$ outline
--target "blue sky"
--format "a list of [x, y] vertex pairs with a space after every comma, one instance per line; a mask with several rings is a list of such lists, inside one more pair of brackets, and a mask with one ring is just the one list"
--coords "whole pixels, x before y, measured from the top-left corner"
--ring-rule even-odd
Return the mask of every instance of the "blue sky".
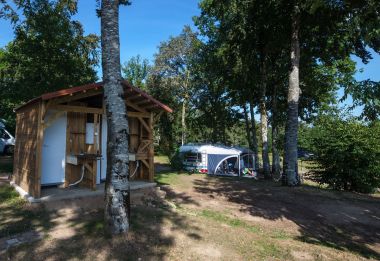
[[[152, 61], [154, 53], [155, 53], [160, 42], [165, 41], [171, 36], [175, 36], [179, 34], [185, 25], [192, 25], [192, 17], [199, 14], [198, 4], [198, 0], [132, 0], [132, 5], [128, 6], [122, 6], [120, 9], [120, 30], [121, 52], [121, 62], [123, 63], [133, 56], [140, 54], [143, 58], [147, 58]], [[75, 20], [79, 20], [82, 24], [86, 34], [93, 33], [100, 35], [100, 20], [96, 15], [96, 0], [79, 0], [78, 8], [78, 12], [74, 17]], [[0, 20], [0, 47], [4, 46], [13, 39], [13, 32], [12, 27], [9, 21]]]
[[[152, 61], [155, 53], [160, 42], [165, 41], [171, 36], [177, 36], [185, 25], [192, 25], [192, 17], [199, 14], [198, 4], [198, 0], [132, 0], [132, 5], [120, 7], [120, 29], [121, 51], [121, 62], [123, 63], [133, 56], [140, 54], [143, 58], [147, 58]], [[78, 12], [74, 18], [82, 23], [86, 34], [93, 33], [100, 35], [100, 20], [96, 15], [96, 0], [79, 0]], [[358, 72], [355, 77], [359, 80], [370, 79], [376, 81], [380, 81], [380, 55], [373, 53], [373, 59], [369, 64], [365, 65], [361, 63], [360, 59], [354, 58], [357, 63]], [[8, 21], [1, 20], [0, 25], [0, 47], [4, 46], [13, 39], [13, 29]], [[98, 69], [99, 78], [101, 76], [100, 67]], [[352, 103], [349, 99], [346, 103]], [[363, 72], [358, 71], [363, 68]]]
[[[128, 6], [122, 6], [120, 9], [120, 31], [121, 53], [121, 62], [123, 63], [133, 56], [139, 55], [152, 61], [158, 45], [162, 42], [168, 40], [170, 36], [175, 36], [179, 34], [185, 25], [192, 25], [192, 17], [199, 14], [198, 4], [198, 0], [132, 0], [132, 5]], [[78, 20], [82, 23], [86, 33], [95, 33], [100, 35], [100, 19], [96, 17], [95, 9], [96, 7], [95, 0], [79, 0], [78, 13], [74, 18]]]

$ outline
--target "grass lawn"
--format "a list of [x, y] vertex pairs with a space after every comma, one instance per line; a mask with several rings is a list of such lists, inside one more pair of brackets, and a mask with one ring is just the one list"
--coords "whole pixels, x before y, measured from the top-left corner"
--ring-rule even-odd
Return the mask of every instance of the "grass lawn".
[[170, 164], [169, 158], [167, 156], [163, 155], [155, 155], [154, 158], [154, 162], [157, 164]]
[[90, 210], [72, 209], [68, 206], [54, 211], [38, 207], [32, 208], [22, 200], [18, 199], [13, 189], [6, 185], [0, 186], [0, 236], [8, 235], [30, 230], [38, 230], [45, 231], [46, 235], [41, 241], [15, 247], [0, 255], [0, 260], [137, 260], [209, 260], [376, 260], [380, 259], [380, 219], [379, 198], [368, 195], [334, 192], [308, 186], [293, 188], [282, 187], [273, 182], [211, 177], [199, 174], [174, 173], [169, 171], [165, 171], [156, 175], [156, 181], [167, 194], [165, 201], [156, 200], [153, 206], [140, 205], [131, 207], [131, 228], [126, 240], [120, 236], [112, 238], [104, 232], [103, 209]]

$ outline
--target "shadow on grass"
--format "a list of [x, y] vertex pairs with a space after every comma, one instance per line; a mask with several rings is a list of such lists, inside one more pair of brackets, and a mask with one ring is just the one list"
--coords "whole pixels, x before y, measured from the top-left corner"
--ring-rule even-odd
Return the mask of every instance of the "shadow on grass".
[[24, 200], [20, 198], [17, 192], [11, 187], [7, 185], [0, 186], [0, 238], [12, 236], [19, 233], [36, 230], [47, 231], [53, 225], [50, 221], [50, 217], [55, 213], [47, 213], [44, 208], [38, 207], [31, 205]]
[[380, 253], [367, 246], [380, 244], [380, 218], [379, 199], [369, 197], [364, 200], [339, 197], [330, 197], [318, 192], [318, 190], [305, 187], [290, 188], [281, 186], [277, 183], [266, 181], [241, 180], [234, 178], [208, 177], [204, 179], [193, 180], [195, 190], [200, 193], [225, 197], [229, 201], [239, 204], [241, 212], [246, 212], [253, 216], [257, 216], [270, 220], [289, 219], [299, 226], [301, 235], [295, 239], [305, 242], [326, 246], [341, 250], [346, 250], [354, 252], [366, 258], [380, 259]]
[[[175, 211], [166, 204], [163, 200], [155, 199], [155, 207], [139, 205], [139, 206], [132, 205], [131, 214], [131, 226], [127, 238], [121, 236], [111, 237], [107, 232], [106, 234], [102, 208], [88, 211], [74, 206], [75, 211], [63, 223], [73, 232], [66, 237], [64, 229], [60, 228], [61, 224], [56, 224], [57, 212], [47, 212], [45, 217], [48, 217], [47, 223], [52, 224], [46, 232], [56, 231], [58, 228], [61, 232], [61, 237], [44, 239], [46, 243], [37, 242], [26, 245], [19, 246], [8, 250], [7, 257], [11, 260], [68, 260], [72, 259], [97, 260], [136, 260], [140, 258], [144, 260], [148, 259], [161, 260], [165, 259], [171, 246], [175, 245], [173, 234], [179, 230], [191, 239], [201, 239], [200, 230], [188, 221], [187, 217]], [[14, 218], [23, 217], [23, 213], [13, 213]], [[45, 244], [45, 248], [40, 246]]]

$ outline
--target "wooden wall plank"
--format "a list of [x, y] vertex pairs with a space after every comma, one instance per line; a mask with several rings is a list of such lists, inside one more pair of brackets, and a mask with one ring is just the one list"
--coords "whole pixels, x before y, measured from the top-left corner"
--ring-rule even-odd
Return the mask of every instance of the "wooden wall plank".
[[148, 154], [149, 172], [148, 177], [149, 181], [153, 182], [154, 180], [154, 154], [153, 135], [153, 114], [152, 112], [149, 121], [149, 126], [151, 131], [149, 132], [148, 137], [151, 142], [148, 149]]
[[15, 137], [16, 139], [14, 155], [14, 167], [12, 180], [18, 185], [31, 195], [35, 197], [39, 197], [37, 186], [39, 186], [38, 171], [36, 168], [37, 158], [37, 144], [38, 126], [40, 107], [40, 103], [37, 102], [24, 107], [17, 111], [16, 116], [16, 132]]

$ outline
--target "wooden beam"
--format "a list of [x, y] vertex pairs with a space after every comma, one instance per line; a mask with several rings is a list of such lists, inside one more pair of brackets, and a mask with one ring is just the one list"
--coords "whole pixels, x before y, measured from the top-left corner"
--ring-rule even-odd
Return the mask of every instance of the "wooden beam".
[[138, 117], [137, 117], [140, 122], [144, 128], [145, 128], [148, 133], [150, 133], [152, 131], [148, 125], [143, 119], [144, 118]]
[[82, 106], [64, 105], [53, 105], [52, 104], [51, 109], [55, 110], [71, 112], [85, 113], [102, 114], [103, 114], [103, 109], [101, 108], [86, 107]]
[[126, 97], [129, 101], [133, 102], [137, 100], [140, 100], [142, 97], [145, 101], [145, 98], [140, 95], [142, 94], [136, 94], [138, 95], [134, 95], [132, 96]]
[[150, 132], [149, 133], [149, 138], [152, 142], [148, 148], [148, 156], [149, 168], [149, 172], [148, 177], [149, 175], [149, 181], [153, 182], [154, 180], [154, 169], [155, 171], [154, 164], [154, 151], [153, 130], [153, 126], [154, 122], [153, 113], [150, 114], [149, 123], [149, 127], [150, 127], [152, 131]]
[[149, 109], [156, 108], [159, 106], [157, 104], [154, 104], [144, 107], [144, 109]]
[[147, 161], [144, 159], [140, 159], [140, 160], [149, 170], [149, 165]]
[[151, 103], [151, 101], [147, 99], [143, 99], [145, 100], [140, 100], [136, 102], [133, 103], [138, 106], [145, 104], [147, 104]]
[[147, 111], [142, 108], [136, 105], [128, 100], [125, 100], [125, 102], [127, 105], [128, 106], [140, 112], [145, 112]]
[[147, 154], [148, 153], [136, 153], [136, 160], [143, 160], [144, 159], [145, 160], [149, 158]]
[[52, 99], [52, 104], [60, 104], [68, 102], [74, 101], [85, 98], [102, 94], [103, 93], [102, 89], [98, 89], [100, 90], [89, 90], [78, 93], [74, 95], [65, 95], [67, 96]]
[[128, 117], [135, 117], [148, 118], [150, 117], [150, 113], [136, 112], [129, 112], [131, 111], [127, 112]]
[[43, 124], [43, 118], [46, 113], [46, 103], [45, 101], [41, 101], [40, 103], [38, 117], [37, 135], [36, 148], [36, 167], [35, 172], [36, 178], [33, 191], [33, 197], [38, 198], [40, 197], [41, 191], [41, 185], [42, 163], [42, 157], [43, 137], [44, 133]]
[[46, 103], [44, 111], [42, 115], [42, 121], [44, 122], [46, 114], [49, 108], [52, 103], [51, 99], [50, 101], [49, 99]]

